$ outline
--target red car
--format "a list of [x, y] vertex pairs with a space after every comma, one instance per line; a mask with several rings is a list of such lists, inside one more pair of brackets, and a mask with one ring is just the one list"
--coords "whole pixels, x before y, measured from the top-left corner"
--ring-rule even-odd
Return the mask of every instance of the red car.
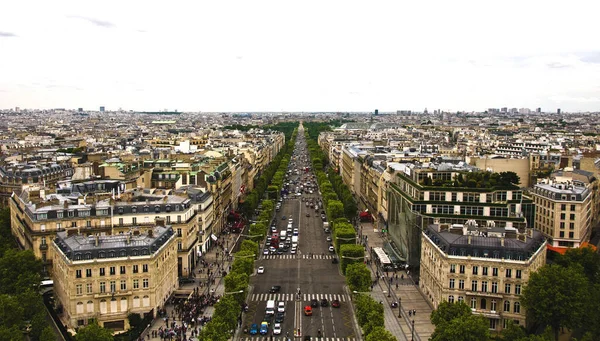
[[339, 308], [340, 306], [340, 301], [336, 299], [334, 299], [333, 301], [332, 299], [331, 306], [335, 308]]

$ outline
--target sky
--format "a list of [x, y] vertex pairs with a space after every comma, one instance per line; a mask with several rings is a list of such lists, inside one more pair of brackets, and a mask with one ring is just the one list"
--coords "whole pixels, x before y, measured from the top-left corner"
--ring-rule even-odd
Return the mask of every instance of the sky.
[[501, 1], [338, 1], [334, 0], [154, 1], [119, 0], [51, 1], [0, 1], [0, 108], [80, 108], [97, 111], [100, 105], [110, 110], [249, 111], [372, 111], [421, 110], [478, 111], [500, 107], [571, 111], [600, 111], [600, 42], [597, 15], [600, 11], [600, 1], [505, 0]]

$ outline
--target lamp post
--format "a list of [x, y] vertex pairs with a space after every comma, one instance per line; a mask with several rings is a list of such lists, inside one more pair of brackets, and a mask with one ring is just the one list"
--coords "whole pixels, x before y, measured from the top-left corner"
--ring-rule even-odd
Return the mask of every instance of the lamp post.
[[398, 314], [398, 318], [401, 318], [402, 316], [401, 311], [402, 313], [401, 302], [401, 297], [398, 297], [398, 304], [399, 302], [398, 306], [399, 310]]
[[414, 331], [415, 329], [414, 324], [415, 322], [413, 318], [412, 323], [412, 328], [411, 341], [414, 341]]

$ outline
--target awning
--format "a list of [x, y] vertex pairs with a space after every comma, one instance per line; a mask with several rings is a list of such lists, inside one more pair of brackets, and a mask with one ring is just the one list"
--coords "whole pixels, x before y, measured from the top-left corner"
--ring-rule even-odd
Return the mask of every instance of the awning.
[[[569, 248], [567, 247], [556, 247], [548, 244], [547, 249], [558, 253], [564, 255]], [[587, 247], [592, 248], [592, 250], [596, 251], [596, 247], [594, 245], [587, 242], [583, 242], [580, 246], [580, 248], [584, 248]]]
[[219, 239], [213, 234], [211, 234], [211, 239], [212, 237], [213, 241], [217, 241]]

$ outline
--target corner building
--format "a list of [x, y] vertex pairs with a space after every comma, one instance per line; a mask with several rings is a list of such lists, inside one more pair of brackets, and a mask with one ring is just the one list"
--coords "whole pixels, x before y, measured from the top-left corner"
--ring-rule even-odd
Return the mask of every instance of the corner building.
[[430, 299], [436, 309], [442, 301], [456, 302], [463, 301], [470, 306], [474, 314], [480, 314], [488, 319], [490, 330], [499, 331], [507, 327], [509, 321], [525, 326], [526, 312], [520, 301], [520, 295], [532, 272], [536, 271], [545, 264], [547, 244], [541, 232], [531, 229], [520, 230], [508, 227], [480, 227], [473, 221], [469, 221], [465, 224], [432, 224], [423, 230], [421, 252], [421, 288], [426, 297]]
[[138, 228], [125, 235], [96, 236], [87, 236], [78, 234], [74, 231], [56, 233], [56, 237], [52, 243], [53, 257], [54, 292], [58, 305], [62, 307], [61, 319], [69, 329], [87, 325], [91, 319], [96, 319], [100, 325], [115, 331], [123, 331], [129, 329], [128, 314], [132, 313], [156, 315], [158, 309], [163, 306], [170, 295], [177, 287], [177, 257], [176, 234], [171, 226], [156, 226], [148, 228]]

